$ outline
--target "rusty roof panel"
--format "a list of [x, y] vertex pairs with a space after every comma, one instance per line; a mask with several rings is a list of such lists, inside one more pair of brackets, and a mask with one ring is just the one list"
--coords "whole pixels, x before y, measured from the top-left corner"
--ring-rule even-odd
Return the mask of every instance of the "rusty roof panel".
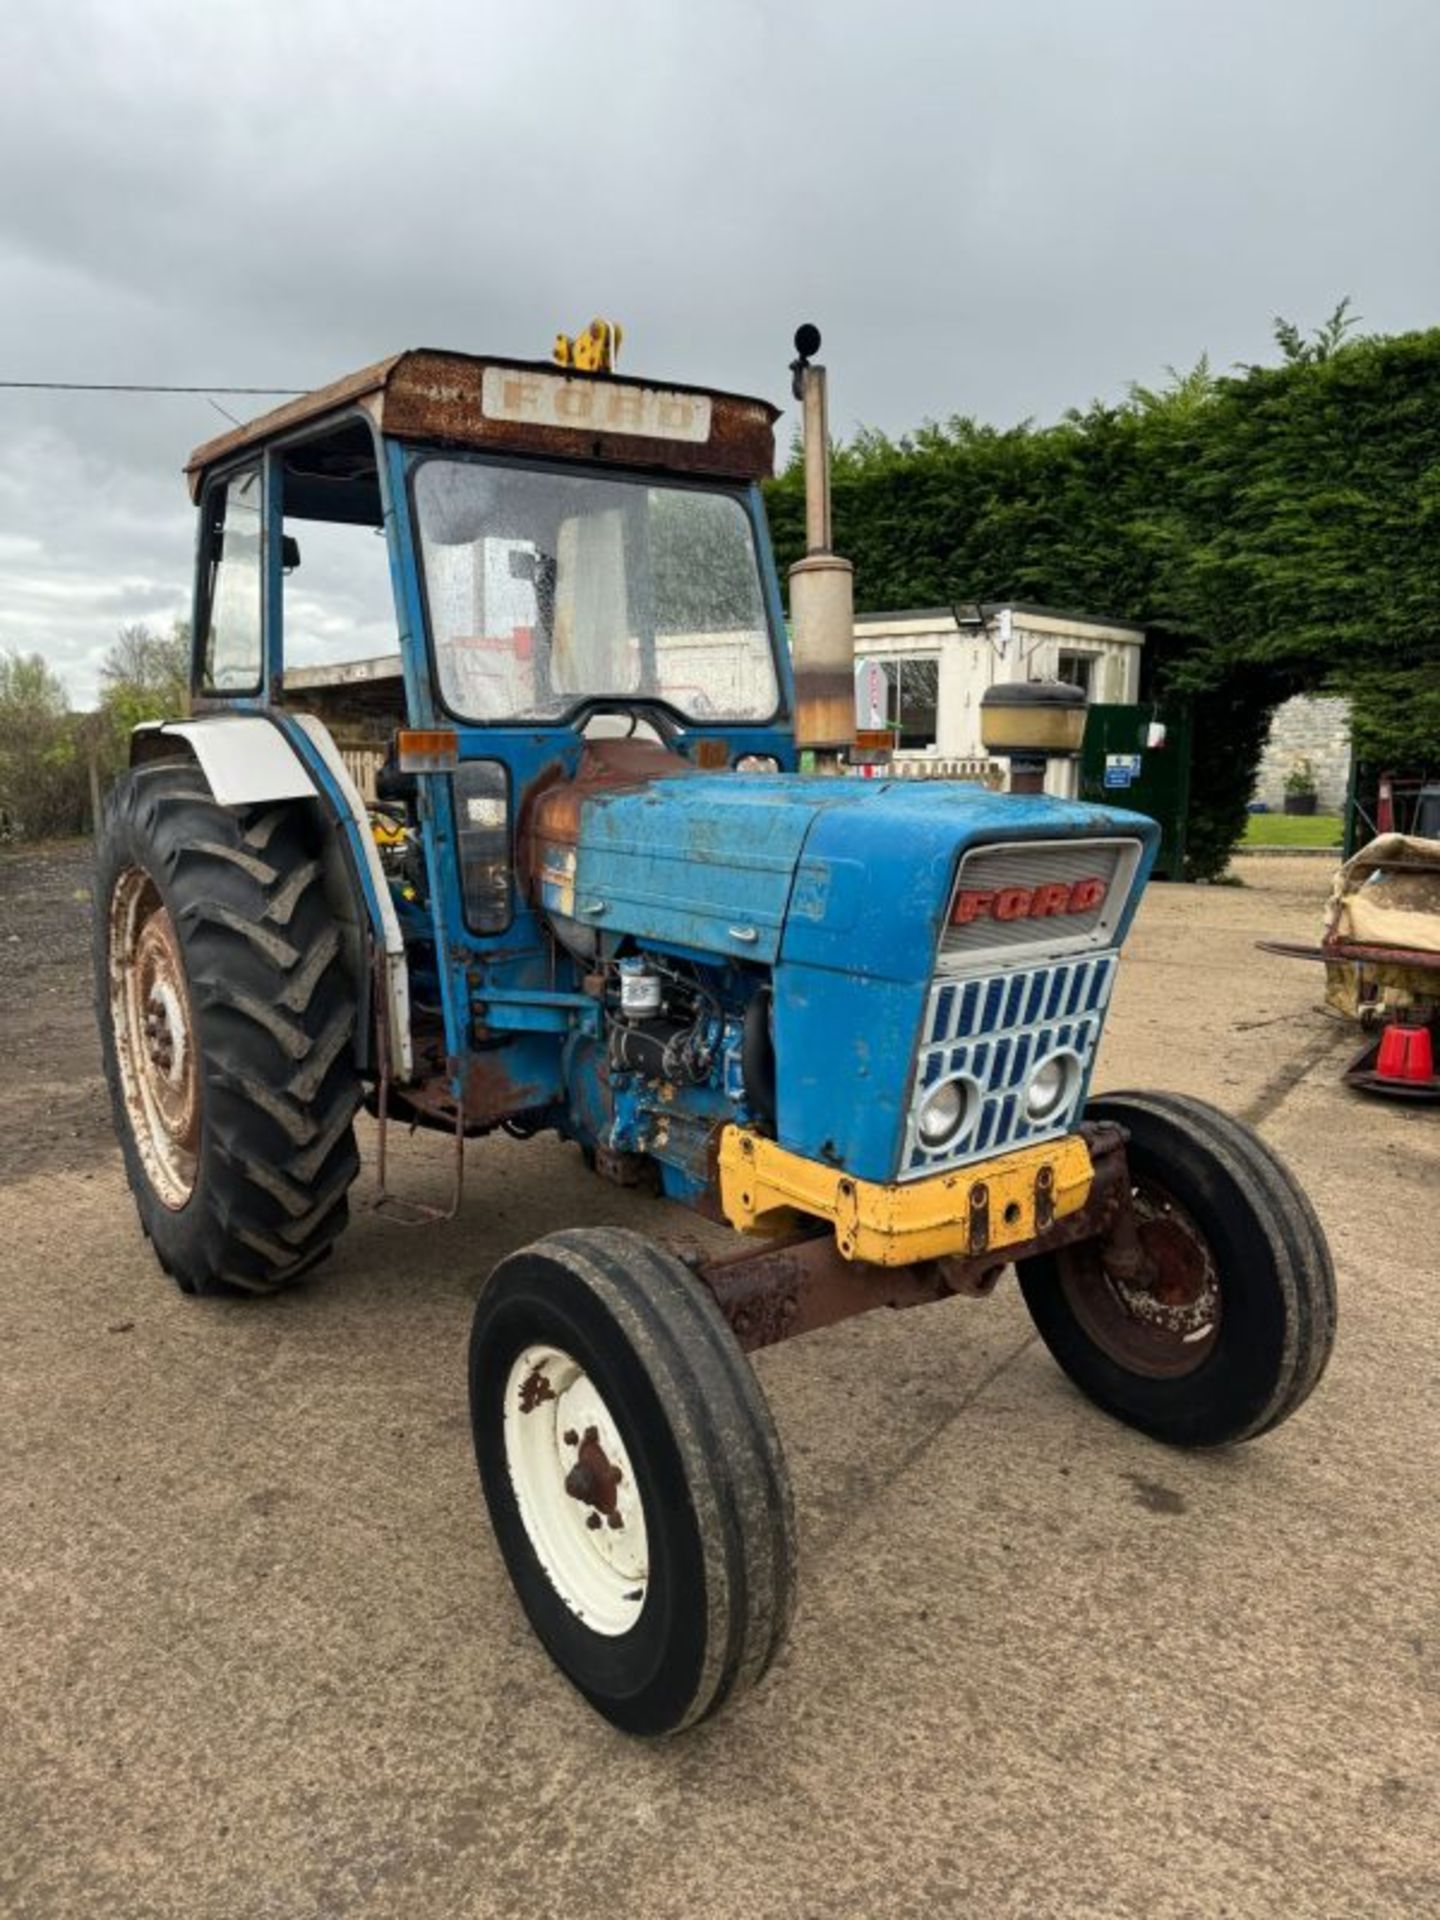
[[257, 449], [269, 441], [332, 412], [339, 412], [383, 390], [388, 377], [404, 355], [396, 355], [375, 363], [344, 378], [292, 400], [231, 431], [207, 441], [194, 450], [185, 468], [194, 498], [198, 496], [200, 483], [207, 470], [249, 449]]
[[519, 362], [422, 349], [399, 354], [289, 403], [197, 448], [186, 468], [194, 496], [211, 467], [328, 415], [365, 404], [384, 434], [430, 444], [657, 468], [743, 479], [761, 479], [773, 471], [775, 408], [762, 400], [672, 383], [664, 386], [623, 376], [570, 373], [547, 362]]

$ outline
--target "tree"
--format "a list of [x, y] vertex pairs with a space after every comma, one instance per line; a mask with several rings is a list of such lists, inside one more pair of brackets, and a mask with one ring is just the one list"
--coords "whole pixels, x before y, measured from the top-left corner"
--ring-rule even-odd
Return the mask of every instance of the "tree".
[[158, 634], [142, 622], [122, 627], [100, 670], [101, 704], [117, 733], [126, 736], [135, 725], [147, 720], [175, 718], [189, 711], [190, 630], [188, 622], [176, 621], [168, 635]]
[[8, 652], [0, 653], [0, 831], [34, 838], [80, 832], [86, 811], [87, 773], [73, 715], [69, 714], [65, 687], [39, 655]]

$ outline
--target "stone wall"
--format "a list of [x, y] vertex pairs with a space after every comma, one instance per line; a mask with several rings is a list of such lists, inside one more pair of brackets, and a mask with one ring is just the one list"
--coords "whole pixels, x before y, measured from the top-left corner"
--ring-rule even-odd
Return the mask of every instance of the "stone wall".
[[1351, 753], [1349, 702], [1337, 697], [1302, 695], [1281, 704], [1274, 713], [1269, 739], [1260, 766], [1253, 798], [1280, 812], [1283, 806], [1285, 777], [1301, 758], [1310, 760], [1318, 792], [1317, 811], [1336, 814], [1343, 810], [1349, 776]]

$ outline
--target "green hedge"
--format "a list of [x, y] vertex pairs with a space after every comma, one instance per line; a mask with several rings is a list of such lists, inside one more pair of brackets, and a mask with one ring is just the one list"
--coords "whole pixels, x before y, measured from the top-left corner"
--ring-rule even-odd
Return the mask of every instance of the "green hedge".
[[[1221, 872], [1239, 834], [1273, 705], [1298, 690], [1341, 692], [1356, 701], [1356, 733], [1369, 759], [1408, 764], [1440, 760], [1440, 331], [1346, 342], [1343, 308], [1311, 341], [1278, 327], [1285, 363], [1214, 378], [1204, 363], [1159, 394], [1136, 388], [1121, 406], [1095, 405], [1052, 426], [996, 429], [958, 418], [895, 442], [869, 431], [835, 450], [835, 545], [856, 563], [857, 609], [871, 611], [973, 599], [1030, 601], [1143, 622], [1161, 631], [1148, 668], [1156, 692], [1187, 692], [1197, 700], [1190, 866], [1197, 878]], [[803, 476], [794, 461], [768, 491], [772, 525], [782, 567], [803, 551]]]

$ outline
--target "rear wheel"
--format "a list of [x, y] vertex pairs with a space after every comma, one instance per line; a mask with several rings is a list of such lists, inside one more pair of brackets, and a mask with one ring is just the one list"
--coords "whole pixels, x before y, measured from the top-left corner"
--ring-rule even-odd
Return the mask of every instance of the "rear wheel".
[[1085, 1117], [1123, 1125], [1138, 1237], [1148, 1268], [1140, 1279], [1107, 1271], [1100, 1242], [1082, 1243], [1019, 1265], [1020, 1287], [1035, 1325], [1057, 1362], [1081, 1391], [1111, 1415], [1161, 1440], [1183, 1445], [1216, 1445], [1257, 1437], [1283, 1422], [1308, 1398], [1328, 1360], [1336, 1333], [1334, 1273], [1322, 1229], [1294, 1176], [1253, 1131], [1204, 1102], [1166, 1093], [1110, 1095], [1090, 1103]]
[[97, 1013], [113, 1112], [141, 1222], [167, 1272], [189, 1293], [268, 1293], [297, 1279], [327, 1253], [347, 1221], [346, 1193], [359, 1168], [352, 1123], [359, 1092], [351, 1045], [355, 1005], [324, 893], [312, 821], [294, 805], [232, 810], [216, 803], [198, 769], [167, 763], [123, 776], [109, 800], [97, 857], [95, 947]]
[[470, 1348], [470, 1392], [474, 1439], [484, 1494], [505, 1564], [531, 1625], [557, 1665], [605, 1718], [629, 1733], [657, 1736], [693, 1725], [759, 1681], [783, 1641], [793, 1603], [794, 1531], [789, 1483], [774, 1426], [755, 1377], [709, 1294], [681, 1263], [632, 1232], [594, 1229], [558, 1233], [521, 1250], [496, 1267], [478, 1301]]

